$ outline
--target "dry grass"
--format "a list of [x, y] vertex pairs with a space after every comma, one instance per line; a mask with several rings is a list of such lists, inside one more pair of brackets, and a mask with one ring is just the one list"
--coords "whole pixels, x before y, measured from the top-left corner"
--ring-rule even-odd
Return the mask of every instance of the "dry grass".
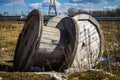
[[120, 34], [120, 21], [99, 21], [99, 22], [101, 26], [106, 40], [109, 41], [114, 41], [112, 40], [119, 42], [118, 40], [120, 40], [119, 36], [120, 38], [120, 36], [117, 35]]
[[[20, 33], [24, 24], [23, 22], [9, 21], [0, 21], [0, 64], [11, 66], [12, 66], [12, 63], [8, 63], [4, 61], [14, 60], [13, 59], [13, 57], [17, 41], [19, 33]], [[113, 50], [115, 49], [113, 43], [119, 44], [117, 45], [120, 46], [120, 35], [117, 34], [120, 34], [120, 25], [119, 21], [99, 21], [105, 36], [106, 45], [106, 49], [109, 50], [110, 50], [109, 53], [111, 55], [117, 57], [118, 54], [120, 54], [120, 52], [118, 51]], [[106, 75], [102, 73], [103, 74], [99, 74], [102, 72], [98, 72], [88, 71], [87, 72], [77, 73], [71, 74], [73, 75], [68, 76], [70, 80], [74, 80], [73, 79], [76, 78], [75, 80], [97, 80], [95, 79], [104, 80], [120, 80], [120, 77], [116, 76], [112, 76]], [[0, 76], [4, 78], [3, 80], [26, 80], [24, 79], [29, 80], [40, 80], [47, 79], [48, 77], [47, 75], [46, 78], [43, 74], [43, 76], [25, 73], [18, 73], [14, 72], [10, 73], [6, 72], [2, 72], [1, 71]], [[106, 63], [102, 63], [102, 65], [103, 69], [107, 71], [106, 69], [109, 69], [107, 61]], [[100, 63], [96, 68], [99, 69], [101, 65]], [[120, 72], [117, 70], [120, 70], [115, 68], [117, 67], [113, 67], [114, 70]], [[105, 52], [104, 56], [105, 58], [107, 52]], [[118, 46], [117, 48], [119, 48]], [[117, 68], [119, 68], [118, 66]]]
[[13, 21], [15, 22], [11, 21], [0, 21], [0, 63], [4, 63], [2, 62], [13, 59], [13, 55], [14, 55], [15, 48], [17, 41], [18, 36], [21, 31], [21, 30], [23, 26], [23, 22], [19, 22]]
[[0, 77], [4, 78], [1, 80], [52, 80], [52, 79], [49, 75], [45, 74], [42, 74], [38, 75], [34, 73], [23, 72], [19, 73], [21, 72], [0, 72]]
[[105, 72], [100, 71], [96, 71], [88, 70], [90, 71], [78, 72], [74, 73], [68, 76], [68, 80], [120, 80], [120, 77], [118, 76], [113, 75], [104, 73]]
[[[109, 72], [116, 75], [120, 76], [120, 65], [112, 65], [116, 63], [118, 56], [120, 56], [120, 22], [119, 24], [120, 21], [99, 21], [101, 25], [104, 35], [105, 41], [105, 46], [104, 51], [103, 58], [106, 58], [110, 56], [114, 59], [108, 61], [99, 63], [95, 68], [104, 70], [105, 71]], [[120, 80], [120, 78], [118, 79]]]
[[119, 56], [120, 54], [120, 21], [99, 21], [100, 24], [104, 34], [104, 39], [105, 37], [104, 42], [105, 42], [104, 46], [105, 45], [104, 51], [105, 55], [104, 53], [103, 57], [108, 57], [108, 54], [106, 53], [109, 53], [109, 55], [114, 57], [115, 58]]

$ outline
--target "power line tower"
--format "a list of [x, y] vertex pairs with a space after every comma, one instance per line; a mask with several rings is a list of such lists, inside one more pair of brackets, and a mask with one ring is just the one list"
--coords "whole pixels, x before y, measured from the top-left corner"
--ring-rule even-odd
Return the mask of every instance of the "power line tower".
[[50, 0], [49, 10], [48, 14], [51, 15], [51, 9], [53, 8], [54, 11], [54, 15], [57, 15], [56, 5], [55, 0]]

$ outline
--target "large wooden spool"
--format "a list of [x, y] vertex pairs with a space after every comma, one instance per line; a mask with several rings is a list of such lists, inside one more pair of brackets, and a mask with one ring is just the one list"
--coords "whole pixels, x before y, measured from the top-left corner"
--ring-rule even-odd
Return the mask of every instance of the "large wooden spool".
[[[71, 67], [71, 69], [73, 72], [76, 71], [74, 72], [78, 71], [82, 71], [90, 69], [94, 66], [99, 62], [101, 57], [103, 53], [104, 43], [103, 45], [104, 40], [103, 37], [103, 33], [98, 22], [91, 16], [86, 14], [78, 14], [80, 15], [76, 15], [72, 18], [77, 22], [78, 28], [78, 41], [77, 50], [73, 63]], [[78, 68], [80, 69], [75, 69]]]
[[[45, 70], [45, 71], [49, 70], [53, 70], [60, 71], [64, 70], [68, 68], [72, 65], [74, 57], [76, 52], [77, 42], [77, 30], [75, 22], [72, 18], [65, 16], [59, 17], [60, 20], [57, 21], [50, 24], [46, 26], [43, 26], [43, 17], [41, 13], [37, 10], [33, 10], [28, 16], [26, 22], [20, 35], [18, 41], [15, 53], [14, 60], [14, 64], [15, 70], [20, 71], [29, 71], [32, 66], [37, 66]], [[49, 27], [52, 25], [54, 27]], [[53, 24], [54, 23], [56, 24]]]

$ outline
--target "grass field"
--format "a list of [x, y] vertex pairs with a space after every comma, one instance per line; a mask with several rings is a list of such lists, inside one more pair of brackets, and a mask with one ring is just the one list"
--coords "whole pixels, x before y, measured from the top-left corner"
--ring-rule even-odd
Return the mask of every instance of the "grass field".
[[[0, 21], [0, 65], [7, 65], [7, 66], [12, 66], [13, 64], [10, 62], [9, 61], [13, 60], [14, 52], [15, 52], [16, 44], [17, 43], [17, 39], [18, 39], [19, 34], [21, 32], [22, 29], [24, 24], [24, 22], [17, 22], [17, 21]], [[104, 52], [104, 57], [107, 57], [108, 55], [109, 54], [109, 56], [113, 56], [115, 59], [117, 56], [120, 55], [120, 51], [119, 50], [120, 49], [120, 24], [119, 21], [99, 21], [100, 24], [103, 31], [105, 39], [105, 52]], [[89, 76], [91, 76], [91, 78], [93, 78], [93, 79], [89, 79], [89, 80], [96, 80], [94, 77], [96, 77], [96, 74], [98, 77], [99, 78], [103, 76], [103, 78], [99, 79], [100, 80], [104, 79], [104, 80], [113, 80], [114, 79], [114, 80], [120, 80], [120, 77], [116, 76], [116, 78], [110, 76], [106, 77], [100, 74], [99, 74], [99, 72], [92, 72], [93, 71], [83, 72], [83, 73], [75, 73], [73, 75], [70, 75], [68, 76], [70, 80], [74, 79], [74, 77], [76, 77], [77, 76], [77, 78], [75, 80], [78, 80], [81, 79], [81, 80], [88, 80], [88, 78], [90, 78]], [[4, 80], [10, 80], [6, 78], [11, 78], [12, 80], [18, 80], [18, 78], [19, 78], [19, 80], [25, 80], [25, 78], [22, 79], [19, 76], [27, 76], [28, 75], [28, 76], [35, 76], [36, 77], [36, 75], [33, 75], [33, 74], [26, 74], [26, 75], [24, 75], [25, 73], [21, 73], [20, 75], [19, 73], [6, 73], [6, 72], [0, 72], [0, 75], [1, 77], [5, 77], [5, 79]], [[103, 63], [102, 64], [98, 64], [98, 66], [96, 66], [95, 68], [100, 69], [100, 66], [102, 65], [102, 69], [109, 72], [115, 73], [115, 75], [119, 75], [120, 73], [119, 71], [120, 71], [120, 66], [117, 66], [117, 67], [109, 67], [108, 65], [109, 65], [109, 62]], [[10, 77], [10, 75], [14, 74], [16, 76]], [[33, 78], [34, 80], [39, 80], [37, 79], [39, 77], [37, 76], [37, 78], [35, 78], [35, 79]], [[88, 77], [86, 77], [86, 79], [85, 79], [85, 76], [89, 75]], [[112, 79], [109, 79], [109, 78], [112, 78]], [[40, 80], [42, 80], [41, 78]], [[6, 75], [6, 76], [3, 75]], [[109, 53], [107, 54], [107, 53]], [[1, 71], [1, 69], [0, 70]], [[78, 76], [80, 76], [78, 77]], [[84, 78], [82, 79], [82, 78]], [[110, 65], [111, 65], [111, 64]], [[91, 74], [91, 75], [90, 75]], [[7, 76], [7, 77], [6, 77]], [[48, 77], [47, 77], [48, 78]], [[13, 79], [12, 78], [13, 78]], [[15, 79], [16, 78], [16, 79]], [[27, 79], [27, 78], [26, 78]], [[31, 79], [32, 80], [32, 79]]]
[[11, 60], [13, 59], [13, 57], [15, 49], [18, 36], [21, 31], [22, 28], [24, 23], [23, 22], [19, 22], [13, 21], [15, 22], [11, 21], [1, 21], [0, 24], [0, 63], [4, 63], [4, 61]]

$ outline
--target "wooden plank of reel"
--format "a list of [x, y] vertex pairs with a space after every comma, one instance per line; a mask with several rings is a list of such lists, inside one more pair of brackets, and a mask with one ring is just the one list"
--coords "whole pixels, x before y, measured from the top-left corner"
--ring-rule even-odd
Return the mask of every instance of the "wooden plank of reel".
[[39, 10], [33, 10], [28, 16], [26, 22], [20, 35], [18, 41], [15, 53], [14, 60], [14, 67], [16, 71], [30, 71], [31, 67], [33, 66], [37, 66], [45, 70], [45, 71], [49, 71], [53, 70], [58, 71], [62, 71], [66, 69], [71, 66], [72, 63], [74, 58], [76, 49], [77, 41], [77, 29], [75, 23], [73, 19], [69, 17], [60, 17], [60, 21], [58, 21], [54, 24], [51, 23], [50, 25], [52, 25], [55, 27], [49, 27], [49, 25], [45, 26], [43, 26], [43, 17]]

